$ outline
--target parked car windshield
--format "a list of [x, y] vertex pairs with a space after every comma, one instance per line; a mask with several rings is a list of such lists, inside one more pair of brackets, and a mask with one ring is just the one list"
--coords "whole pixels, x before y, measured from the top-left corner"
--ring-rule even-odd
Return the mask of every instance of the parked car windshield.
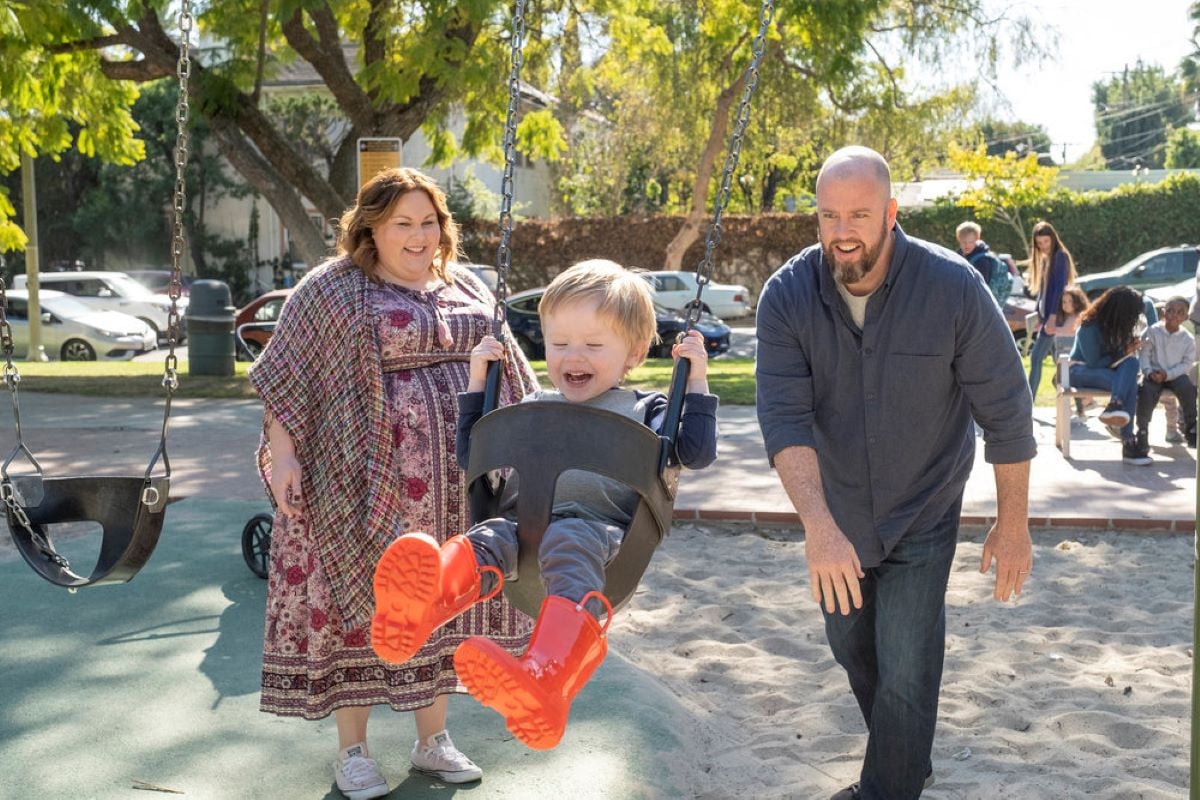
[[72, 319], [97, 312], [72, 296], [63, 295], [59, 296], [45, 297], [40, 298], [40, 304], [43, 309], [62, 319]]
[[152, 300], [154, 296], [153, 292], [129, 276], [122, 273], [113, 273], [106, 276], [121, 297], [134, 300]]

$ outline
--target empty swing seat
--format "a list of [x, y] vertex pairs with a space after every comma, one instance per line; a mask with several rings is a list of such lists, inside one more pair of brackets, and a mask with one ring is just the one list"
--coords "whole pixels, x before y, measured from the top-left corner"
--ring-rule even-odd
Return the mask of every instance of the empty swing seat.
[[634, 489], [641, 498], [617, 556], [606, 568], [606, 581], [603, 591], [615, 610], [625, 605], [633, 595], [655, 549], [669, 531], [679, 468], [658, 469], [664, 440], [643, 424], [615, 413], [578, 404], [558, 403], [518, 403], [485, 414], [471, 431], [471, 451], [466, 477], [469, 482], [472, 517], [476, 523], [497, 516], [504, 485], [491, 486], [488, 473], [511, 466], [520, 478], [516, 504], [520, 550], [517, 579], [505, 582], [504, 593], [513, 605], [536, 618], [545, 594], [538, 565], [539, 546], [551, 518], [556, 481], [564, 471], [581, 470], [603, 475]]
[[[7, 521], [13, 538], [23, 557], [36, 572], [51, 583], [68, 588], [128, 582], [149, 559], [161, 534], [168, 494], [169, 478], [137, 476], [44, 478], [38, 475], [10, 476], [2, 490], [12, 493], [17, 505], [24, 511], [33, 530], [45, 543], [44, 549], [18, 519], [13, 509], [6, 504]], [[88, 578], [77, 574], [55, 550], [47, 525], [84, 521], [98, 523], [102, 529], [102, 539], [97, 563]]]

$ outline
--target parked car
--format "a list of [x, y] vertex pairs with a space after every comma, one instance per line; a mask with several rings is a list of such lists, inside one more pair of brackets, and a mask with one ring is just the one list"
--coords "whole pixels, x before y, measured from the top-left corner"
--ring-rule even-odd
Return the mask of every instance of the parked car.
[[[669, 309], [682, 310], [696, 298], [698, 283], [695, 272], [671, 271], [637, 271], [648, 281], [654, 290], [656, 302]], [[728, 285], [711, 282], [705, 286], [702, 298], [702, 309], [720, 318], [735, 318], [749, 314], [751, 310], [750, 293], [746, 286]]]
[[[168, 327], [168, 313], [171, 307], [171, 300], [166, 294], [155, 294], [123, 272], [82, 271], [73, 272], [39, 273], [39, 288], [59, 291], [73, 296], [86, 306], [99, 311], [112, 311], [124, 313], [139, 318], [152, 328], [160, 338]], [[14, 288], [26, 289], [27, 276], [19, 274], [14, 277]], [[179, 298], [179, 309], [181, 316], [186, 309], [187, 298]], [[186, 332], [181, 324], [180, 339], [181, 343], [186, 337]]]
[[1140, 255], [1114, 270], [1080, 277], [1076, 282], [1093, 301], [1107, 289], [1119, 285], [1125, 285], [1141, 291], [1175, 284], [1186, 278], [1195, 276], [1200, 258], [1200, 249], [1193, 245], [1179, 245], [1181, 246], [1160, 248]]
[[1190, 312], [1189, 316], [1194, 322], [1200, 318], [1200, 303], [1197, 303], [1197, 299], [1200, 294], [1200, 283], [1196, 276], [1190, 276], [1179, 282], [1163, 287], [1159, 287], [1145, 291], [1144, 296], [1152, 301], [1161, 319], [1166, 302], [1173, 297], [1181, 296], [1187, 299], [1190, 305]]
[[[506, 319], [516, 341], [529, 359], [545, 359], [545, 344], [537, 308], [545, 289], [538, 288], [518, 293], [508, 298], [506, 306]], [[670, 350], [677, 334], [685, 328], [686, 320], [680, 313], [656, 304], [657, 331], [662, 341], [650, 349], [650, 357], [670, 358]], [[723, 322], [709, 313], [702, 313], [699, 322], [693, 327], [705, 337], [706, 349], [711, 356], [728, 351], [730, 343], [730, 328]]]
[[262, 352], [270, 338], [280, 315], [284, 303], [294, 290], [290, 288], [269, 291], [261, 295], [236, 312], [235, 317], [235, 334], [243, 346], [243, 352], [239, 354], [253, 360]]
[[487, 287], [491, 292], [496, 293], [498, 286], [498, 270], [494, 267], [485, 265], [469, 264], [461, 264], [459, 265], [473, 272]]
[[[41, 290], [38, 295], [41, 314], [41, 341], [47, 356], [52, 360], [76, 361], [111, 360], [128, 360], [139, 354], [157, 349], [157, 338], [153, 330], [138, 318], [116, 311], [98, 311], [85, 305], [77, 299], [57, 291]], [[29, 345], [28, 292], [20, 289], [7, 290], [6, 315], [12, 331], [14, 356], [22, 358], [27, 357]]]
[[[172, 270], [126, 270], [125, 273], [156, 294], [166, 294], [171, 281]], [[186, 297], [190, 295], [190, 289], [195, 277], [188, 275], [181, 275], [181, 290], [182, 296]]]

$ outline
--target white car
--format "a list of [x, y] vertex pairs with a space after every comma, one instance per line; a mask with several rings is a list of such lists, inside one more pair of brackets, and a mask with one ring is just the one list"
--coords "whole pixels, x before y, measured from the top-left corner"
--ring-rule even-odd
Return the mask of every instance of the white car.
[[[113, 311], [97, 311], [86, 306], [75, 298], [57, 291], [41, 290], [39, 294], [42, 344], [48, 359], [68, 361], [126, 360], [157, 347], [157, 335], [148, 325], [136, 317]], [[29, 345], [28, 291], [13, 289], [7, 291], [6, 315], [12, 331], [15, 358], [27, 357]]]
[[[160, 338], [166, 335], [171, 299], [165, 294], [155, 294], [124, 272], [94, 271], [39, 273], [39, 284], [42, 289], [55, 290], [73, 296], [85, 305], [95, 310], [120, 312], [139, 318], [153, 329]], [[182, 319], [188, 300], [182, 296], [179, 300], [180, 328], [180, 342], [187, 335]], [[26, 289], [27, 277], [21, 273], [14, 277], [14, 289]]]
[[[698, 284], [695, 272], [675, 271], [639, 271], [639, 274], [650, 283], [655, 292], [655, 299], [660, 305], [673, 310], [684, 309], [696, 296]], [[711, 282], [705, 286], [701, 301], [703, 310], [721, 318], [734, 318], [747, 315], [751, 312], [750, 293], [746, 287], [737, 285], [727, 285]]]

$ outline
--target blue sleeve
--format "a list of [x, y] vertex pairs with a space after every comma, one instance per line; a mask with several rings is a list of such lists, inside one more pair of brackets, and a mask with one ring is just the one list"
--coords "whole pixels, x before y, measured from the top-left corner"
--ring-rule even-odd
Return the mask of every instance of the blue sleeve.
[[756, 320], [757, 348], [756, 373], [757, 414], [769, 461], [773, 467], [775, 455], [788, 447], [801, 446], [815, 449], [813, 380], [809, 361], [795, 329], [800, 311], [788, 308], [792, 302], [778, 274], [765, 285], [760, 297]]
[[689, 393], [685, 395], [679, 431], [675, 446], [675, 453], [679, 463], [690, 469], [697, 470], [709, 466], [717, 458], [717, 410], [720, 399], [714, 394]]
[[458, 394], [458, 400], [459, 412], [456, 431], [456, 459], [461, 470], [466, 470], [468, 465], [470, 450], [470, 437], [472, 428], [482, 415], [484, 396], [484, 392], [464, 392]]
[[985, 461], [992, 464], [1018, 463], [1031, 460], [1036, 453], [1032, 416], [1033, 404], [1029, 386], [1015, 342], [1002, 316], [996, 312], [995, 300], [988, 289], [973, 278], [963, 281], [962, 312], [956, 321], [955, 349], [953, 367], [957, 381], [969, 403], [972, 416], [983, 432]]
[[1048, 319], [1058, 313], [1061, 303], [1061, 297], [1066, 286], [1069, 274], [1067, 255], [1061, 251], [1056, 253], [1053, 265], [1047, 277], [1045, 300], [1046, 300], [1044, 318]]
[[1151, 299], [1143, 295], [1143, 312], [1146, 319], [1147, 329], [1158, 322], [1158, 317], [1156, 309]]
[[1074, 362], [1081, 362], [1089, 367], [1100, 368], [1107, 368], [1112, 360], [1104, 350], [1099, 326], [1093, 323], [1086, 323], [1080, 326], [1076, 334], [1074, 346], [1069, 359]]

